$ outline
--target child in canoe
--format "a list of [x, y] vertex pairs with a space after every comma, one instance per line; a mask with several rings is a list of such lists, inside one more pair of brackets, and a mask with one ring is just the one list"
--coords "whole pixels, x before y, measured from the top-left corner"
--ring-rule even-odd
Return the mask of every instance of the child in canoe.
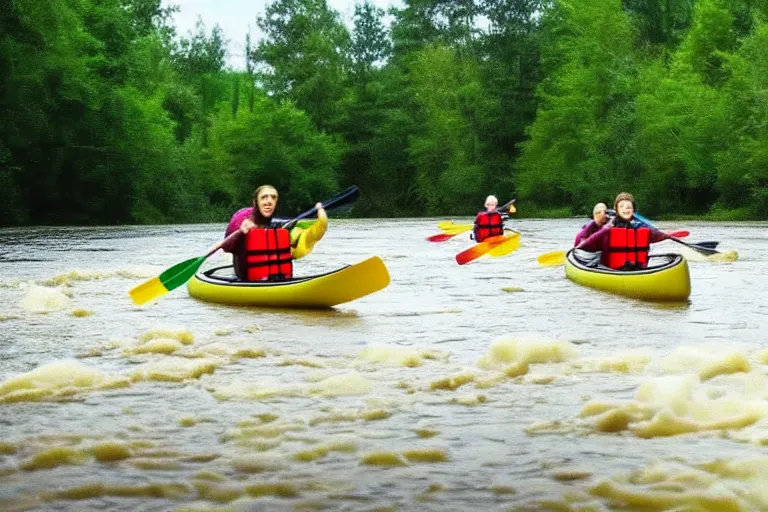
[[615, 270], [630, 270], [646, 268], [648, 263], [648, 255], [651, 243], [656, 243], [666, 239], [670, 236], [658, 230], [649, 228], [633, 217], [636, 206], [634, 198], [630, 193], [622, 192], [615, 198], [614, 207], [617, 216], [607, 222], [598, 230], [578, 243], [576, 248], [584, 251], [595, 252], [600, 251], [600, 264]]

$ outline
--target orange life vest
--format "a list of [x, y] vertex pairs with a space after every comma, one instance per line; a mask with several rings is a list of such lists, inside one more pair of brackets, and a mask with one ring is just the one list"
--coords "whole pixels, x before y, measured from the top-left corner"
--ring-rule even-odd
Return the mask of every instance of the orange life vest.
[[474, 227], [474, 235], [475, 241], [479, 243], [492, 236], [504, 235], [504, 229], [503, 220], [500, 213], [496, 211], [492, 212], [483, 211], [477, 214]]
[[277, 280], [288, 279], [292, 277], [292, 262], [290, 234], [288, 230], [280, 228], [253, 228], [247, 232], [245, 243], [246, 259], [246, 276], [248, 281]]
[[648, 261], [648, 254], [650, 246], [650, 230], [646, 227], [632, 228], [610, 227], [608, 235], [608, 253], [607, 266], [613, 269], [627, 269], [646, 268]]

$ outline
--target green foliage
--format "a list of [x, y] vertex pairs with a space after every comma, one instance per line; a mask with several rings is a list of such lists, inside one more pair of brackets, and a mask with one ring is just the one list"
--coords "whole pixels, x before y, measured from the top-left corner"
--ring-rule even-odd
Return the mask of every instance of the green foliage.
[[354, 24], [354, 29], [351, 40], [350, 51], [354, 72], [360, 81], [365, 79], [377, 65], [382, 65], [391, 54], [391, 44], [382, 20], [385, 12], [366, 1], [364, 4], [355, 5]]
[[339, 115], [334, 119], [333, 128], [336, 133], [341, 133], [345, 141], [340, 169], [341, 179], [345, 185], [357, 184], [363, 193], [354, 208], [355, 214], [398, 216], [420, 211], [413, 184], [416, 172], [407, 152], [409, 138], [415, 131], [417, 124], [414, 114], [416, 107], [405, 76], [397, 70], [391, 69], [372, 71], [367, 80], [351, 88], [339, 104]]
[[637, 30], [637, 44], [642, 47], [648, 45], [652, 47], [660, 47], [666, 50], [671, 50], [678, 44], [691, 24], [695, 0], [624, 0], [623, 4]]
[[768, 24], [760, 22], [756, 26], [753, 34], [745, 40], [738, 52], [728, 56], [726, 66], [731, 77], [724, 89], [724, 101], [727, 119], [724, 132], [729, 134], [728, 143], [716, 156], [718, 164], [718, 190], [721, 194], [718, 206], [722, 208], [751, 207], [755, 217], [765, 218], [765, 213], [768, 206], [768, 126], [765, 121], [768, 117], [768, 41]]
[[227, 38], [217, 25], [208, 31], [201, 20], [187, 35], [178, 35], [170, 20], [176, 9], [159, 0], [12, 0], [0, 13], [0, 96], [0, 225], [226, 221], [234, 210], [249, 204], [254, 187], [268, 182], [280, 189], [280, 214], [290, 216], [354, 183], [364, 192], [353, 213], [368, 216], [473, 214], [490, 192], [504, 201], [517, 195], [521, 216], [583, 215], [598, 201], [611, 202], [619, 191], [633, 191], [644, 213], [726, 219], [767, 218], [768, 201], [768, 2], [749, 0], [410, 0], [386, 13], [366, 1], [355, 7], [351, 31], [325, 0], [272, 0], [258, 23], [262, 36], [258, 42], [245, 33], [245, 70], [227, 69]]
[[267, 90], [271, 92], [279, 99], [292, 99], [299, 109], [307, 111], [318, 127], [322, 128], [334, 114], [335, 104], [343, 94], [343, 82], [348, 65], [349, 32], [341, 22], [337, 13], [329, 8], [325, 0], [277, 0], [267, 6], [265, 14], [256, 21], [265, 35], [253, 57], [256, 62], [260, 62], [270, 67], [270, 71], [261, 77]]
[[[610, 202], [620, 190], [633, 191], [643, 211], [653, 215], [669, 212], [705, 214], [711, 211], [739, 211], [733, 214], [743, 219], [747, 206], [755, 217], [765, 217], [766, 179], [765, 100], [765, 35], [761, 40], [762, 23], [753, 21], [762, 15], [765, 7], [739, 0], [700, 0], [696, 2], [624, 2], [629, 7], [623, 13], [615, 2], [580, 2], [578, 8], [567, 0], [560, 0], [545, 19], [543, 64], [547, 75], [539, 87], [540, 104], [523, 156], [517, 161], [519, 194], [541, 205], [571, 205], [573, 214], [586, 211], [597, 201]], [[665, 48], [663, 52], [645, 52], [648, 44]], [[738, 37], [746, 32], [751, 33], [745, 40]]]
[[254, 112], [241, 112], [235, 120], [225, 108], [219, 113], [211, 131], [210, 144], [211, 164], [215, 170], [231, 177], [233, 196], [236, 204], [250, 204], [253, 190], [266, 182], [276, 187], [281, 195], [280, 207], [283, 213], [290, 214], [334, 193], [337, 188], [335, 170], [338, 164], [339, 149], [329, 136], [317, 132], [306, 114], [297, 110], [290, 104], [277, 105], [265, 96], [256, 99]]
[[637, 67], [632, 55], [632, 33], [628, 18], [617, 0], [586, 0], [577, 6], [566, 1], [560, 2], [551, 14], [551, 29], [559, 35], [555, 44], [548, 48], [544, 58], [560, 64], [539, 88], [540, 104], [537, 117], [529, 129], [531, 139], [523, 144], [524, 151], [517, 163], [519, 171], [517, 183], [520, 196], [554, 208], [571, 205], [574, 213], [583, 211], [599, 200], [605, 201], [622, 188], [630, 188], [636, 174], [636, 158], [633, 152], [634, 96], [637, 79]]
[[432, 214], [451, 212], [471, 213], [476, 208], [467, 205], [481, 204], [483, 191], [488, 185], [483, 164], [487, 148], [481, 127], [498, 115], [498, 103], [486, 94], [478, 74], [478, 66], [473, 60], [459, 57], [456, 52], [442, 45], [428, 47], [418, 52], [412, 64], [411, 71], [415, 101], [420, 108], [422, 119], [416, 132], [410, 139], [408, 152], [412, 161], [418, 170], [417, 187], [421, 199], [427, 206], [427, 213]]
[[207, 37], [205, 25], [199, 17], [196, 23], [196, 32], [190, 33], [188, 37], [182, 38], [173, 53], [174, 64], [179, 73], [185, 78], [220, 72], [224, 67], [224, 62], [226, 55], [226, 42], [220, 27], [216, 26], [211, 30], [211, 35]]

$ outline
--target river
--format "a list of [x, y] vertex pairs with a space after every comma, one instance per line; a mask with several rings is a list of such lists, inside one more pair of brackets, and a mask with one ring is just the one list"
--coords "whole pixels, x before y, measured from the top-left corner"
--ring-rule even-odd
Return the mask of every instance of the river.
[[[536, 255], [569, 247], [583, 219], [513, 221], [521, 235], [521, 248], [509, 255], [458, 266], [452, 257], [471, 243], [466, 234], [440, 244], [423, 240], [437, 231], [437, 220], [331, 220], [330, 230], [311, 255], [295, 264], [297, 274], [317, 273], [379, 254], [389, 269], [392, 284], [380, 292], [326, 311], [252, 309], [209, 304], [190, 298], [184, 286], [145, 306], [133, 306], [127, 291], [179, 261], [199, 255], [222, 235], [223, 225], [0, 229], [0, 510], [52, 510], [554, 510], [768, 510], [768, 346], [768, 223], [664, 222], [663, 228], [691, 230], [690, 240], [719, 240], [721, 251], [738, 251], [738, 261], [710, 261], [668, 241], [653, 250], [689, 255], [692, 290], [688, 303], [667, 305], [622, 298], [576, 285], [565, 278], [562, 267], [540, 267]], [[229, 257], [217, 253], [205, 267], [225, 263]]]

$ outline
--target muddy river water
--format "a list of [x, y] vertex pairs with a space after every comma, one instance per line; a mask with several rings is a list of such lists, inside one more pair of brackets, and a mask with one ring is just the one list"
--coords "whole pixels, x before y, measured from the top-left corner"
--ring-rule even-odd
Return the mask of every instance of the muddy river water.
[[[179, 261], [199, 255], [222, 235], [223, 225], [92, 228], [0, 229], [0, 510], [235, 511], [258, 510], [746, 510], [768, 510], [768, 223], [660, 222], [663, 228], [691, 230], [690, 240], [719, 240], [722, 251], [738, 251], [737, 262], [704, 258], [670, 241], [657, 245], [654, 252], [681, 252], [689, 258], [692, 292], [687, 304], [657, 304], [613, 296], [568, 282], [561, 267], [540, 267], [536, 255], [569, 247], [583, 220], [520, 220], [521, 248], [504, 258], [484, 258], [462, 267], [452, 257], [471, 243], [465, 234], [443, 243], [426, 242], [440, 220], [331, 220], [330, 230], [311, 255], [295, 264], [297, 274], [317, 273], [379, 254], [389, 269], [392, 284], [374, 295], [324, 311], [269, 310], [215, 305], [190, 298], [184, 286], [141, 308], [129, 301], [128, 290]], [[205, 266], [225, 263], [229, 257], [217, 253]]]

